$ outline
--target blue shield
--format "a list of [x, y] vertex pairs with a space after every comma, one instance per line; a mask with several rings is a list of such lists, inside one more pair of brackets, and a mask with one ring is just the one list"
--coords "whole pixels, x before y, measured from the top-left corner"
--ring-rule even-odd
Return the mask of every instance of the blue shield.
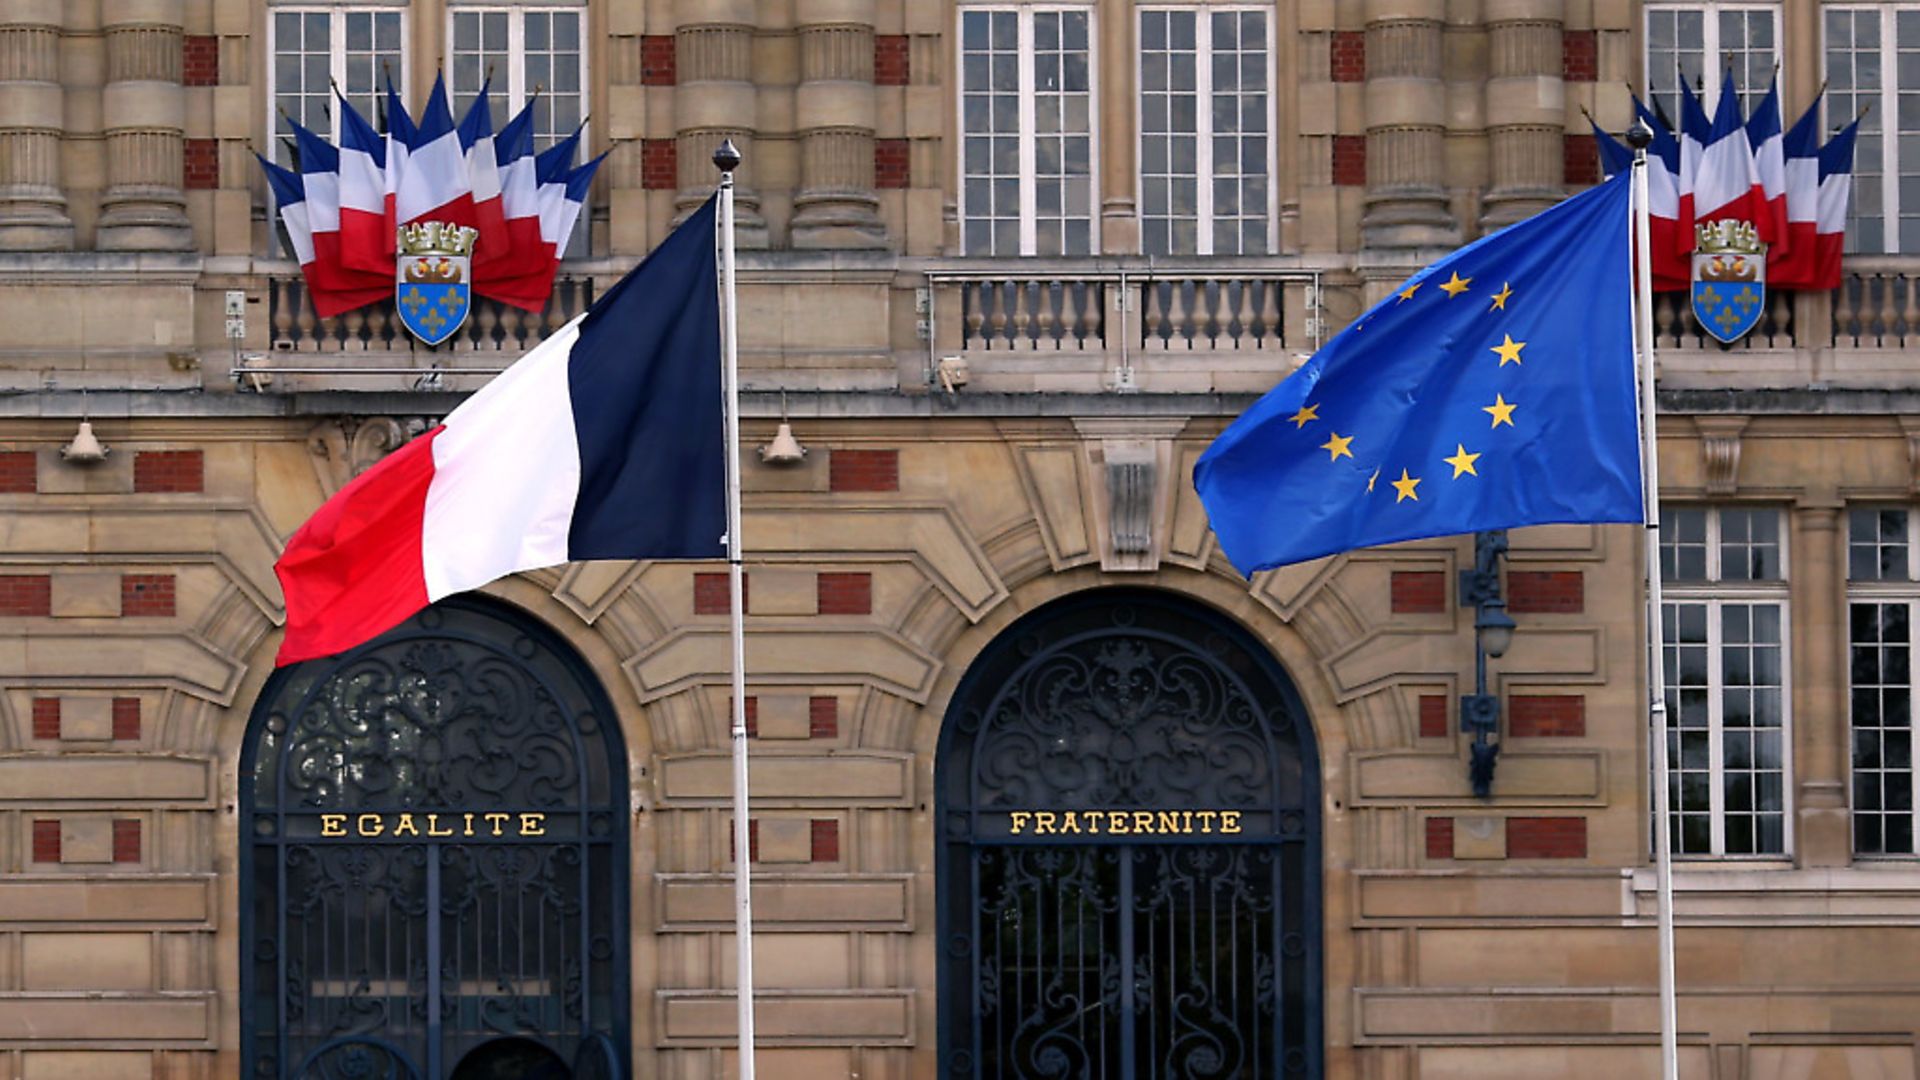
[[1731, 344], [1752, 330], [1766, 308], [1765, 253], [1723, 252], [1695, 252], [1692, 265], [1692, 306], [1697, 320], [1706, 333], [1722, 343]]
[[437, 254], [404, 254], [399, 257], [396, 272], [396, 310], [402, 325], [429, 347], [436, 346], [451, 337], [464, 322], [470, 309], [471, 291], [469, 257]]

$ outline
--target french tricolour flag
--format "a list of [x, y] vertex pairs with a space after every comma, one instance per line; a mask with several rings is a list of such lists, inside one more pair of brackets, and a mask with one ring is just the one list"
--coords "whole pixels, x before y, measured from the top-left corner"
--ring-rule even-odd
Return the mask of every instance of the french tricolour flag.
[[1755, 170], [1761, 186], [1763, 203], [1756, 225], [1761, 239], [1771, 245], [1788, 243], [1786, 209], [1786, 181], [1784, 163], [1784, 134], [1776, 74], [1767, 93], [1746, 123], [1746, 136], [1751, 149]]
[[1825, 290], [1838, 288], [1842, 282], [1841, 265], [1850, 199], [1855, 148], [1859, 122], [1857, 118], [1822, 147], [1818, 155], [1819, 181], [1817, 230], [1815, 240], [1815, 261], [1807, 288]]
[[572, 134], [535, 156], [537, 225], [536, 257], [529, 254], [521, 265], [530, 267], [526, 274], [486, 284], [485, 295], [532, 310], [539, 310], [549, 293], [557, 266], [601, 158], [575, 169], [571, 166], [582, 132], [577, 128]]
[[1648, 156], [1648, 176], [1651, 264], [1656, 292], [1689, 289], [1691, 270], [1688, 254], [1692, 247], [1691, 226], [1682, 222], [1682, 206], [1677, 180], [1682, 147], [1665, 124], [1647, 108], [1636, 95], [1633, 99], [1636, 114], [1654, 133]]
[[1783, 138], [1783, 168], [1786, 190], [1786, 240], [1768, 250], [1768, 285], [1776, 287], [1802, 288], [1809, 285], [1813, 277], [1819, 216], [1820, 170], [1819, 161], [1821, 100], [1819, 95]]
[[309, 208], [301, 175], [256, 155], [269, 181], [281, 220], [296, 258], [301, 265], [316, 312], [323, 317], [331, 316], [380, 299], [391, 294], [391, 281], [343, 293], [324, 290], [314, 285], [316, 253], [309, 216]]
[[386, 197], [386, 142], [343, 96], [337, 95], [342, 131], [339, 150], [340, 248], [342, 264], [348, 268], [389, 276], [393, 275], [395, 234], [388, 216]]
[[421, 435], [342, 488], [291, 537], [275, 567], [286, 601], [286, 635], [276, 661], [281, 665], [351, 649], [394, 627], [431, 602], [523, 570], [588, 559], [717, 558], [723, 554], [725, 451], [715, 255], [715, 203], [711, 200], [586, 312], [541, 344], [452, 412], [442, 424]]
[[1680, 99], [1680, 122], [1676, 132], [1679, 155], [1675, 179], [1679, 203], [1678, 218], [1681, 228], [1677, 238], [1680, 255], [1690, 255], [1695, 243], [1693, 224], [1699, 219], [1697, 189], [1704, 150], [1710, 138], [1712, 122], [1682, 72], [1679, 79]]
[[300, 174], [314, 254], [307, 278], [312, 285], [317, 309], [323, 295], [352, 295], [376, 286], [386, 291], [392, 288], [392, 270], [377, 274], [348, 267], [341, 262], [341, 196], [340, 153], [332, 144], [297, 122], [289, 121], [294, 130], [299, 156]]
[[533, 127], [533, 106], [530, 100], [520, 113], [508, 121], [493, 140], [505, 230], [505, 243], [483, 244], [476, 252], [475, 276], [477, 289], [490, 297], [492, 284], [538, 272], [545, 256], [540, 243], [539, 185]]
[[1765, 213], [1765, 196], [1741, 115], [1737, 89], [1730, 71], [1722, 83], [1719, 101], [1692, 180], [1694, 221], [1735, 220], [1759, 224]]
[[409, 147], [404, 171], [400, 177], [396, 195], [396, 226], [424, 220], [443, 221], [469, 226], [476, 225], [467, 170], [467, 159], [451, 113], [442, 76], [437, 78]]
[[480, 231], [476, 253], [477, 262], [490, 247], [505, 248], [509, 243], [506, 226], [489, 99], [490, 79], [484, 83], [456, 130], [466, 158], [474, 220]]

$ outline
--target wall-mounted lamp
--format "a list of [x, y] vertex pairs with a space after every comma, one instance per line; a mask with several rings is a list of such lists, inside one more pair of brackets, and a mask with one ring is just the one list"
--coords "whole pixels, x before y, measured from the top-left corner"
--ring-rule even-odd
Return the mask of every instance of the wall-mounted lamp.
[[1500, 710], [1498, 697], [1487, 692], [1487, 658], [1503, 656], [1511, 645], [1516, 623], [1507, 612], [1501, 590], [1499, 562], [1509, 548], [1505, 530], [1489, 530], [1475, 533], [1475, 567], [1460, 572], [1460, 604], [1475, 608], [1476, 677], [1474, 693], [1460, 698], [1461, 730], [1473, 736], [1468, 772], [1475, 796], [1488, 799], [1500, 746], [1491, 739], [1498, 734]]
[[786, 395], [783, 390], [781, 397], [781, 420], [772, 441], [759, 449], [760, 460], [765, 464], [775, 466], [788, 466], [798, 464], [804, 460], [808, 450], [794, 436], [787, 414]]
[[63, 460], [76, 465], [90, 465], [104, 461], [110, 449], [100, 442], [94, 434], [90, 422], [82, 419], [74, 438], [60, 450]]

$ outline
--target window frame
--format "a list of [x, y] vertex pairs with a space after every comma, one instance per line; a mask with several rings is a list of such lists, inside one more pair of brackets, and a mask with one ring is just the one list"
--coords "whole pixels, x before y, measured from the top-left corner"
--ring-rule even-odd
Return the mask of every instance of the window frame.
[[[266, 157], [275, 164], [288, 165], [278, 129], [278, 107], [282, 93], [273, 85], [275, 65], [279, 52], [276, 16], [282, 14], [324, 14], [329, 16], [329, 75], [332, 82], [344, 87], [347, 79], [346, 17], [355, 13], [396, 13], [399, 17], [399, 63], [394, 73], [395, 85], [404, 95], [411, 71], [411, 10], [406, 0], [362, 0], [354, 3], [332, 4], [303, 1], [290, 3], [270, 3], [265, 9], [265, 78], [268, 84], [268, 97], [265, 120]], [[318, 133], [337, 145], [340, 139], [341, 110], [330, 109], [331, 130]]]
[[[1778, 506], [1734, 504], [1662, 503], [1661, 512], [1705, 511], [1706, 576], [1702, 579], [1662, 579], [1662, 606], [1703, 605], [1707, 612], [1709, 783], [1710, 852], [1680, 852], [1678, 842], [1674, 846], [1675, 861], [1753, 863], [1792, 860], [1796, 849], [1794, 794], [1795, 757], [1794, 742], [1792, 640], [1793, 627], [1790, 594], [1790, 520], [1784, 508]], [[1780, 852], [1727, 853], [1726, 849], [1725, 660], [1722, 612], [1727, 605], [1774, 604], [1780, 615], [1780, 665], [1781, 813], [1782, 827]], [[1722, 511], [1746, 512], [1765, 511], [1774, 515], [1778, 538], [1780, 577], [1766, 580], [1723, 580]], [[1665, 681], [1665, 652], [1679, 647], [1663, 633], [1661, 670], [1662, 690], [1668, 694], [1668, 726], [1678, 731], [1679, 705]], [[1676, 780], [1680, 771], [1676, 753], [1669, 751], [1669, 777]], [[1669, 816], [1680, 815], [1677, 802], [1669, 806]]]
[[[542, 0], [536, 3], [505, 3], [495, 0], [466, 3], [455, 0], [446, 4], [443, 39], [450, 64], [456, 38], [456, 20], [460, 15], [497, 13], [507, 15], [506, 92], [498, 96], [508, 117], [516, 114], [524, 107], [529, 89], [526, 83], [525, 15], [534, 13], [576, 12], [580, 20], [579, 58], [580, 150], [575, 166], [590, 156], [591, 136], [589, 113], [592, 89], [590, 65], [591, 13], [585, 0]], [[559, 257], [563, 260], [590, 257], [592, 206], [591, 200], [580, 215]], [[542, 151], [566, 137], [567, 131], [543, 136], [535, 132], [535, 151]], [[457, 123], [462, 113], [449, 77], [448, 96]]]
[[[1849, 822], [1849, 853], [1856, 860], [1909, 862], [1920, 861], [1920, 760], [1910, 761], [1908, 770], [1912, 793], [1912, 850], [1905, 852], [1863, 852], [1858, 850], [1853, 824], [1856, 816], [1852, 658], [1853, 640], [1852, 615], [1855, 603], [1883, 605], [1904, 604], [1908, 607], [1909, 643], [1909, 698], [1907, 730], [1913, 734], [1920, 719], [1920, 705], [1913, 698], [1920, 685], [1913, 663], [1920, 655], [1920, 585], [1920, 506], [1866, 501], [1848, 504], [1843, 538], [1847, 561], [1845, 604], [1847, 619], [1847, 650], [1845, 668], [1847, 691], [1847, 802]], [[1896, 509], [1906, 515], [1907, 568], [1905, 577], [1857, 579], [1852, 576], [1853, 511], [1883, 512]], [[1886, 816], [1885, 808], [1870, 812]]]
[[[1658, 12], [1700, 11], [1703, 16], [1702, 59], [1725, 57], [1725, 50], [1721, 45], [1718, 15], [1724, 12], [1765, 12], [1770, 14], [1773, 30], [1773, 57], [1777, 64], [1781, 61], [1783, 19], [1782, 4], [1776, 0], [1659, 0], [1645, 4], [1642, 11], [1640, 56], [1643, 74], [1650, 83], [1675, 77], [1672, 71], [1653, 72], [1648, 61], [1652, 43], [1652, 20]], [[1703, 62], [1701, 76], [1703, 85], [1700, 91], [1703, 108], [1710, 117], [1716, 107], [1725, 64]], [[1766, 93], [1765, 85], [1742, 87], [1742, 106], [1749, 109]], [[1782, 64], [1778, 72], [1783, 102], [1787, 97], [1787, 75]], [[1675, 123], [1680, 123], [1676, 112], [1672, 117]]]
[[[1267, 191], [1264, 209], [1266, 251], [1242, 254], [1258, 257], [1277, 254], [1279, 241], [1279, 195], [1277, 182], [1277, 105], [1276, 11], [1275, 6], [1235, 0], [1231, 2], [1146, 3], [1132, 6], [1134, 41], [1139, 42], [1139, 17], [1151, 12], [1196, 12], [1196, 57], [1203, 59], [1211, 55], [1211, 21], [1204, 16], [1216, 13], [1260, 13], [1266, 16], [1264, 45], [1266, 137], [1265, 172]], [[1208, 64], [1196, 62], [1196, 98], [1202, 107], [1196, 107], [1196, 251], [1189, 257], [1214, 257], [1213, 224], [1212, 68]], [[1145, 159], [1141, 146], [1145, 136], [1144, 49], [1134, 48], [1133, 134], [1135, 147], [1134, 176], [1136, 212], [1144, 224]], [[1145, 254], [1145, 238], [1143, 229], [1138, 253]], [[1174, 259], [1190, 256], [1170, 253], [1162, 257]]]
[[[1875, 51], [1881, 62], [1881, 87], [1871, 95], [1873, 114], [1881, 118], [1879, 174], [1876, 181], [1880, 196], [1880, 248], [1871, 255], [1915, 254], [1902, 251], [1900, 242], [1901, 184], [1899, 144], [1900, 130], [1887, 128], [1889, 118], [1898, 125], [1900, 84], [1897, 74], [1899, 46], [1895, 25], [1900, 12], [1920, 12], [1920, 3], [1844, 3], [1822, 4], [1820, 8], [1818, 52], [1823, 80], [1828, 74], [1829, 46], [1826, 15], [1831, 11], [1876, 13], [1880, 22], [1880, 39]], [[1830, 93], [1820, 96], [1822, 133], [1836, 131], [1835, 121], [1850, 119], [1833, 117]], [[1857, 197], [1849, 202], [1846, 254], [1854, 254], [1852, 243], [1855, 234], [1852, 224], [1858, 204]], [[1846, 92], [1857, 98], [1869, 96], [1851, 86]], [[1920, 169], [1913, 174], [1920, 180]]]
[[[953, 59], [956, 85], [953, 101], [957, 147], [955, 204], [959, 231], [958, 242], [962, 255], [978, 258], [1088, 258], [1101, 256], [1101, 84], [1099, 74], [1101, 51], [1099, 5], [1092, 0], [993, 0], [989, 2], [963, 2], [954, 5]], [[1088, 21], [1088, 119], [1089, 245], [1086, 254], [1037, 255], [1038, 236], [1035, 65], [1033, 15], [1054, 12], [1085, 14]], [[1015, 253], [968, 251], [965, 229], [969, 218], [966, 200], [965, 109], [966, 105], [964, 18], [969, 12], [1011, 11], [1016, 14], [1017, 99], [1019, 194], [1019, 251]]]

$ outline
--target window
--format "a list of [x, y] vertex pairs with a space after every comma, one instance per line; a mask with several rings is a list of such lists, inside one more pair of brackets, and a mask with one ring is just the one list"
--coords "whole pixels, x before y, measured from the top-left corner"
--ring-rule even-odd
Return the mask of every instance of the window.
[[1824, 56], [1828, 90], [1825, 100], [1826, 131], [1833, 131], [1869, 107], [1861, 122], [1856, 148], [1852, 194], [1847, 231], [1847, 251], [1861, 253], [1920, 253], [1920, 6], [1872, 5], [1823, 8]]
[[1085, 255], [1094, 252], [1094, 91], [1090, 50], [1092, 13], [1084, 7], [1018, 5], [964, 8], [961, 13], [962, 222], [964, 251], [974, 255]]
[[1780, 512], [1773, 509], [1671, 508], [1661, 511], [1661, 570], [1666, 590], [1663, 606], [1664, 674], [1668, 706], [1670, 828], [1674, 853], [1693, 856], [1785, 855], [1788, 843], [1785, 789], [1789, 755], [1785, 551]]
[[1143, 9], [1140, 14], [1140, 175], [1142, 243], [1146, 254], [1264, 254], [1271, 251], [1269, 99], [1269, 20], [1267, 11], [1231, 8]]
[[1913, 757], [1913, 628], [1920, 611], [1920, 588], [1916, 588], [1915, 533], [1920, 517], [1905, 508], [1854, 508], [1848, 514], [1849, 590], [1849, 658], [1853, 850], [1860, 855], [1915, 855], [1916, 797]]
[[272, 156], [281, 163], [291, 163], [292, 130], [287, 121], [288, 116], [337, 143], [340, 133], [331, 84], [337, 83], [353, 106], [377, 126], [384, 127], [384, 87], [389, 71], [397, 87], [406, 84], [404, 11], [394, 7], [274, 7], [269, 14], [273, 71], [273, 105], [269, 140]]
[[1703, 90], [1702, 102], [1710, 116], [1714, 109], [1725, 69], [1731, 64], [1744, 109], [1749, 110], [1763, 98], [1774, 75], [1779, 50], [1778, 6], [1764, 3], [1695, 3], [1691, 4], [1648, 4], [1646, 12], [1646, 71], [1656, 100], [1676, 125], [1680, 116], [1676, 69], [1684, 74], [1688, 84]]
[[[491, 72], [493, 83], [490, 93], [493, 126], [496, 132], [534, 96], [533, 128], [536, 149], [544, 149], [571, 134], [582, 122], [585, 112], [585, 7], [458, 7], [450, 12], [452, 50], [449, 88], [456, 118], [463, 114]], [[576, 257], [586, 255], [587, 214], [578, 219], [565, 254]], [[578, 165], [585, 155], [576, 155]]]

